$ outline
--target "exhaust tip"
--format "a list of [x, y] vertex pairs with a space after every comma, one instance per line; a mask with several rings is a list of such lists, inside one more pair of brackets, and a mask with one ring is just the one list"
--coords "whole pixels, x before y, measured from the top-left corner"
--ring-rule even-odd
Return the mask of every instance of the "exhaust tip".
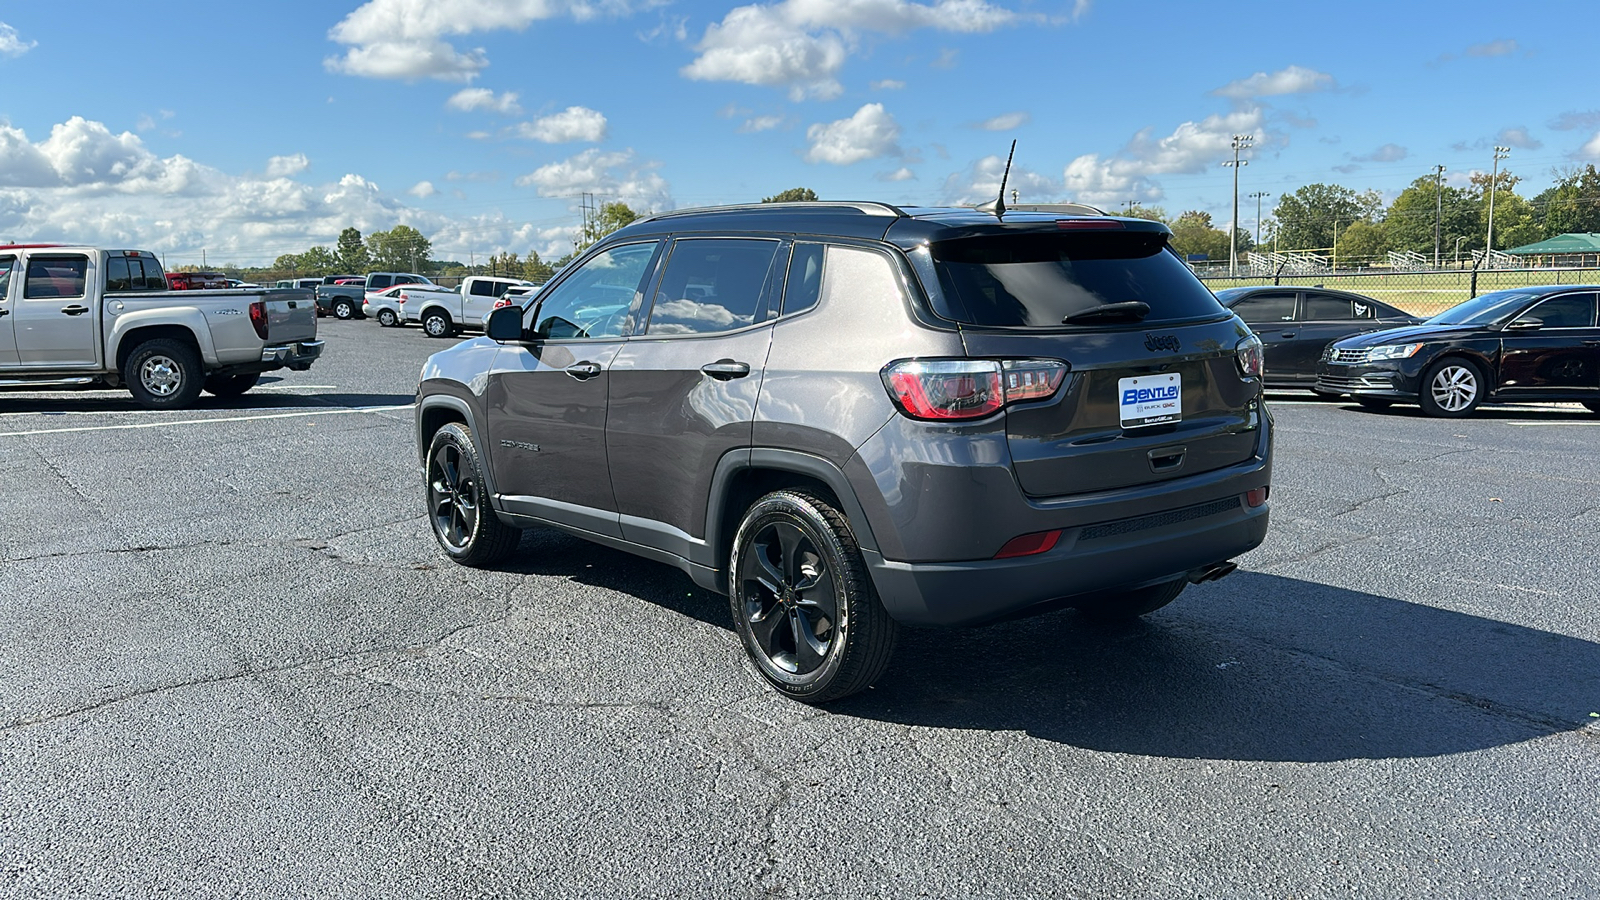
[[1189, 573], [1189, 581], [1194, 584], [1198, 584], [1221, 579], [1237, 570], [1237, 563], [1232, 561], [1225, 561], [1206, 566]]

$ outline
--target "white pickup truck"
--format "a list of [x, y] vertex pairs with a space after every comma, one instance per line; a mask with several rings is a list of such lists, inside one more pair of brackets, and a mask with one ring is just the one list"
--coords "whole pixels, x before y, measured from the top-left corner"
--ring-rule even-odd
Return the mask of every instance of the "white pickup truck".
[[190, 406], [203, 389], [219, 396], [237, 396], [255, 385], [261, 373], [283, 367], [305, 371], [320, 354], [312, 292], [301, 290], [241, 289], [169, 291], [162, 268], [152, 252], [62, 245], [0, 245], [0, 389], [29, 390], [69, 387], [127, 387], [139, 405], [156, 410]]
[[483, 329], [485, 316], [495, 307], [496, 301], [510, 288], [534, 285], [531, 281], [494, 276], [467, 276], [457, 290], [422, 294], [419, 298], [407, 297], [407, 302], [402, 308], [402, 321], [421, 322], [424, 331], [429, 337], [444, 338], [453, 336], [463, 327]]

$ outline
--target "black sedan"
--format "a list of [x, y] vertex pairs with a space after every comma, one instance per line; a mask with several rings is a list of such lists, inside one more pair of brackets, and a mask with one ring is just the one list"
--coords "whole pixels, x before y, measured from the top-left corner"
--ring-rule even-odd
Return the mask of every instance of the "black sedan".
[[1597, 414], [1600, 408], [1600, 286], [1563, 286], [1510, 289], [1486, 294], [1456, 306], [1418, 326], [1358, 336], [1334, 343], [1323, 356], [1315, 389], [1319, 394], [1348, 394], [1368, 408], [1383, 408], [1397, 401], [1417, 402], [1428, 416], [1458, 417], [1470, 414], [1483, 402], [1549, 401], [1581, 402]]
[[1327, 289], [1268, 286], [1225, 289], [1216, 293], [1219, 300], [1241, 317], [1263, 342], [1266, 386], [1274, 388], [1314, 388], [1318, 362], [1328, 344], [1360, 333], [1415, 324], [1424, 321], [1377, 300], [1357, 294]]

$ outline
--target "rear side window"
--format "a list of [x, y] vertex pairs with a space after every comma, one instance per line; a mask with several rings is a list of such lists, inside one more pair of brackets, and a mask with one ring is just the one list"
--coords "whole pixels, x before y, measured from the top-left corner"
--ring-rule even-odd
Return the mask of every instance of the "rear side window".
[[152, 259], [147, 260], [135, 257], [111, 256], [107, 259], [106, 276], [106, 292], [119, 292], [157, 290], [166, 290], [168, 286], [167, 282], [157, 263]]
[[[1372, 314], [1370, 304], [1356, 304], [1350, 299], [1331, 295], [1315, 294], [1307, 294], [1304, 299], [1301, 318], [1308, 321], [1321, 321], [1348, 320], [1356, 318], [1370, 318]], [[1358, 305], [1361, 311], [1357, 311]]]
[[36, 257], [29, 259], [24, 297], [28, 299], [79, 298], [84, 297], [88, 262], [86, 257]]
[[731, 331], [754, 324], [763, 317], [766, 282], [779, 246], [778, 241], [743, 239], [689, 239], [677, 241], [667, 262], [656, 293], [646, 334], [653, 335], [698, 334]]
[[496, 290], [500, 287], [500, 283], [491, 281], [481, 280], [473, 282], [470, 287], [470, 294], [474, 296], [496, 296]]
[[1544, 301], [1518, 318], [1525, 319], [1539, 319], [1545, 328], [1587, 328], [1595, 325], [1595, 296], [1591, 294], [1577, 294], [1557, 297]]
[[106, 292], [123, 292], [131, 289], [128, 260], [123, 257], [113, 256], [107, 260], [106, 277]]
[[1064, 317], [1099, 306], [1128, 301], [1142, 301], [1152, 307], [1146, 321], [1199, 318], [1222, 313], [1218, 302], [1181, 260], [1167, 250], [1167, 235], [1153, 232], [1099, 232], [1091, 233], [1027, 233], [966, 238], [932, 243], [931, 251], [942, 294], [933, 301], [937, 315], [966, 324], [1007, 327], [1060, 327]]
[[811, 243], [797, 243], [794, 248], [789, 267], [782, 307], [782, 315], [790, 315], [811, 309], [817, 304], [821, 289], [824, 255], [824, 245]]
[[1269, 325], [1293, 321], [1295, 313], [1295, 295], [1292, 291], [1281, 293], [1264, 293], [1252, 295], [1234, 304], [1231, 309], [1246, 323], [1252, 325]]
[[7, 300], [12, 271], [15, 267], [15, 257], [5, 256], [0, 256], [0, 302]]

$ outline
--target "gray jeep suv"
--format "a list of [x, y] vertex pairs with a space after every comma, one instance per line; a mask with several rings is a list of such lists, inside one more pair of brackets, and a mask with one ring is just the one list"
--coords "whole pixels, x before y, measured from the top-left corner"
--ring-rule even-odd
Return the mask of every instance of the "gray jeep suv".
[[656, 215], [610, 235], [565, 269], [528, 307], [495, 309], [485, 335], [430, 357], [422, 373], [415, 418], [433, 533], [446, 554], [463, 565], [491, 566], [515, 550], [523, 527], [548, 526], [682, 569], [700, 586], [728, 595], [737, 631], [758, 670], [784, 694], [821, 703], [868, 687], [888, 663], [898, 625], [972, 625], [1067, 605], [1098, 618], [1135, 617], [1171, 602], [1187, 584], [1227, 575], [1233, 557], [1259, 545], [1267, 532], [1272, 422], [1262, 402], [1260, 341], [1223, 307], [1168, 247], [1170, 232], [1160, 223], [1087, 214], [898, 208], [878, 203], [802, 203], [692, 210]]

